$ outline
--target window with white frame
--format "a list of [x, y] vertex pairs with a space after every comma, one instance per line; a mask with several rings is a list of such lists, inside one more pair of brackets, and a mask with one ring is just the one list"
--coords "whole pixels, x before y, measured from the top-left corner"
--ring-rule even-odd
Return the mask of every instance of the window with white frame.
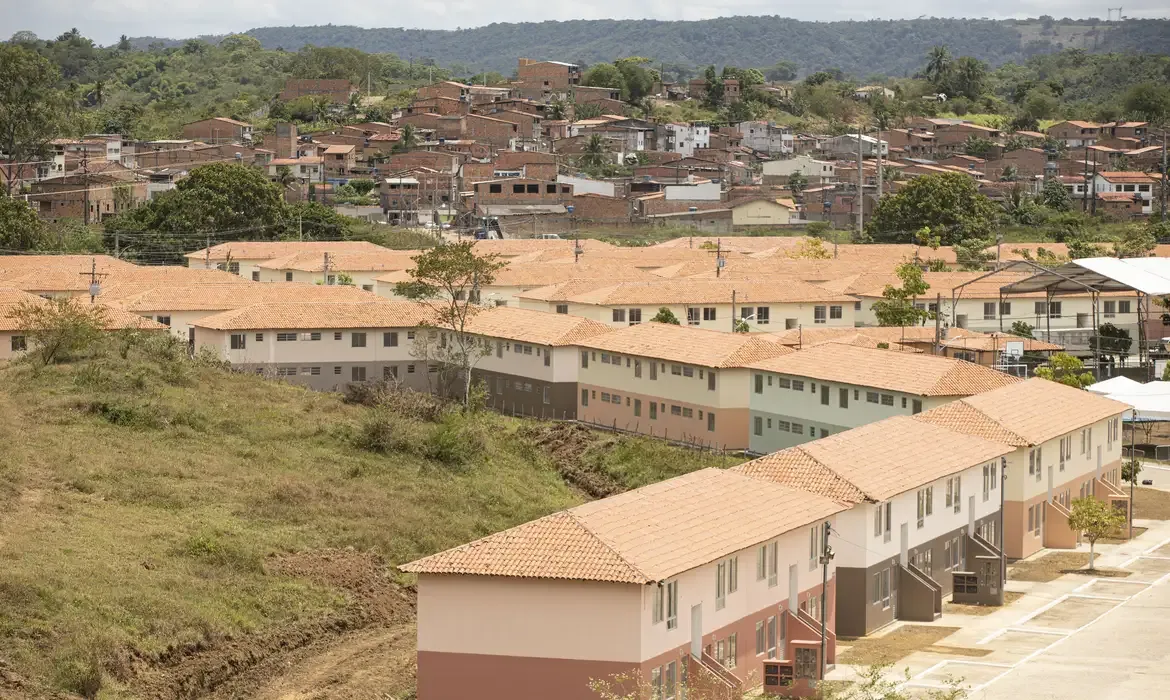
[[827, 323], [827, 306], [814, 306], [814, 324], [823, 324]]
[[716, 586], [715, 609], [720, 610], [724, 608], [726, 603], [727, 567], [726, 561], [719, 561], [716, 566]]
[[666, 584], [666, 621], [667, 629], [676, 629], [678, 625], [678, 581], [671, 581]]
[[664, 620], [665, 590], [663, 586], [656, 586], [654, 589], [654, 594], [652, 606], [652, 624], [656, 624], [660, 623]]
[[768, 587], [775, 587], [778, 582], [778, 542], [773, 542], [768, 545]]

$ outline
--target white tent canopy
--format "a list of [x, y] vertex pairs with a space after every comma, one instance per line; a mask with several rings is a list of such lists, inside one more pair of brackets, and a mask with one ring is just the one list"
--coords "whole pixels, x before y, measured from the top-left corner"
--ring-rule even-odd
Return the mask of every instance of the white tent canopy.
[[1055, 294], [1066, 293], [1083, 293], [1090, 288], [1098, 292], [1135, 291], [1151, 296], [1170, 296], [1170, 258], [1149, 257], [1145, 258], [1085, 258], [1072, 261], [1001, 288], [1005, 294], [1032, 292], [1047, 290]]
[[[1144, 384], [1122, 376], [1118, 376], [1086, 387], [1089, 391], [1104, 395], [1111, 399], [1130, 405], [1133, 410], [1137, 412], [1136, 420], [1140, 422], [1145, 421], [1170, 421], [1170, 382], [1155, 381]], [[1124, 417], [1128, 420], [1134, 420], [1133, 411], [1129, 411]]]

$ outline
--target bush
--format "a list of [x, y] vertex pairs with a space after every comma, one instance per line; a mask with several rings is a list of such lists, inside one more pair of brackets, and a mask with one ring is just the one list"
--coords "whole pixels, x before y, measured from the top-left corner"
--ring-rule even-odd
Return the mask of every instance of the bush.
[[433, 429], [427, 437], [423, 447], [424, 456], [449, 466], [460, 466], [483, 454], [486, 449], [486, 441], [473, 422], [455, 415], [451, 415]]
[[377, 408], [370, 413], [361, 424], [354, 439], [356, 446], [362, 449], [384, 455], [395, 453], [413, 453], [420, 445], [422, 436], [417, 426], [393, 412], [384, 408]]
[[54, 660], [54, 678], [55, 684], [62, 689], [80, 696], [89, 700], [94, 700], [101, 689], [103, 680], [103, 670], [100, 662], [95, 654], [87, 654], [73, 653]]
[[87, 408], [88, 412], [99, 416], [114, 425], [138, 429], [156, 429], [161, 428], [164, 422], [157, 408], [150, 404], [138, 404], [115, 400], [106, 401], [98, 400], [88, 404]]

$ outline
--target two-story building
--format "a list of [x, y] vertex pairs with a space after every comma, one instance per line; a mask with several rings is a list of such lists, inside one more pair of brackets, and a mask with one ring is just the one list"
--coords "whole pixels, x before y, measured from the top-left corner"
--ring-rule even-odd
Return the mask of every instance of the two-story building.
[[836, 634], [860, 637], [900, 619], [931, 622], [942, 613], [942, 599], [952, 593], [952, 571], [971, 571], [968, 553], [999, 554], [990, 544], [975, 537], [999, 519], [1000, 495], [988, 475], [999, 467], [999, 460], [1015, 450], [1009, 444], [898, 416], [765, 456], [732, 469], [755, 478], [798, 488], [853, 506], [849, 511], [838, 514], [830, 540], [837, 568]]
[[194, 269], [221, 269], [259, 281], [253, 275], [260, 263], [301, 253], [311, 253], [322, 256], [325, 252], [337, 253], [354, 252], [376, 253], [386, 251], [383, 247], [364, 241], [233, 241], [219, 244], [184, 255], [188, 267]]
[[781, 184], [787, 184], [794, 174], [800, 173], [810, 185], [830, 183], [836, 180], [835, 165], [832, 161], [818, 160], [806, 154], [802, 154], [792, 158], [768, 161], [762, 164], [763, 181], [764, 185]]
[[1043, 548], [1074, 548], [1079, 536], [1068, 528], [1067, 519], [1073, 498], [1095, 496], [1128, 512], [1128, 495], [1121, 490], [1121, 417], [1128, 405], [1038, 377], [955, 401], [915, 416], [915, 420], [932, 423], [952, 430], [1012, 445], [1015, 449], [1005, 459], [1003, 522], [1002, 531], [989, 522], [980, 534], [986, 540], [1002, 548], [1007, 558], [1024, 558]]
[[1129, 199], [1139, 206], [1141, 215], [1149, 215], [1152, 211], [1154, 193], [1160, 180], [1159, 176], [1141, 172], [1108, 171], [1106, 172], [1097, 172], [1093, 179], [1092, 188], [1098, 195], [1110, 193], [1114, 194], [1129, 195]]
[[750, 121], [740, 123], [737, 128], [743, 146], [765, 153], [777, 155], [787, 155], [793, 153], [793, 135], [790, 128], [765, 121]]
[[831, 499], [729, 471], [706, 469], [556, 513], [399, 567], [418, 576], [418, 695], [427, 700], [455, 700], [466, 697], [469, 681], [479, 697], [503, 700], [595, 700], [591, 681], [622, 687], [621, 677], [666, 699], [718, 685], [731, 696], [761, 683], [766, 659], [790, 660], [798, 683], [819, 677], [820, 617], [824, 615], [830, 631], [825, 641], [827, 662], [835, 660], [834, 609], [836, 578], [830, 561], [826, 597], [819, 564], [824, 526], [847, 507]]
[[750, 406], [751, 426], [750, 451], [762, 454], [801, 444], [897, 415], [912, 415], [944, 403], [1019, 381], [1014, 377], [973, 363], [918, 353], [875, 349], [840, 343], [824, 343], [793, 353], [769, 358], [749, 365], [752, 375]]
[[1061, 142], [1068, 148], [1081, 148], [1094, 145], [1101, 136], [1101, 125], [1097, 123], [1077, 120], [1067, 120], [1051, 125], [1047, 130], [1047, 135], [1051, 138]]
[[[0, 285], [0, 361], [15, 359], [34, 349], [35, 345], [31, 337], [33, 330], [25, 317], [18, 315], [18, 309], [33, 308], [50, 303], [44, 297]], [[147, 332], [166, 332], [166, 327], [151, 320], [109, 305], [98, 303], [93, 306], [100, 321], [102, 330], [111, 331], [131, 329]], [[90, 307], [90, 302], [82, 298], [76, 298], [67, 302], [82, 307]]]
[[657, 323], [643, 323], [580, 341], [578, 419], [676, 440], [699, 442], [720, 448], [741, 449], [748, 447], [749, 385], [750, 372], [745, 366], [761, 359], [794, 352], [765, 336], [722, 332]]

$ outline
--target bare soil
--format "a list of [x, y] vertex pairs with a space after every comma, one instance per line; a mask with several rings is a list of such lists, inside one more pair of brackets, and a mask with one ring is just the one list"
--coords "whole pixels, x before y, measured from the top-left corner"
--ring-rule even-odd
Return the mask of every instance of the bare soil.
[[583, 454], [600, 440], [596, 432], [579, 424], [566, 422], [526, 424], [517, 431], [517, 435], [531, 440], [550, 456], [557, 470], [564, 480], [593, 498], [603, 498], [624, 491], [621, 484], [609, 475], [588, 467], [582, 458]]
[[[1135, 487], [1134, 502], [1134, 519], [1170, 520], [1170, 492], [1157, 489], [1141, 487]], [[1142, 474], [1139, 474], [1139, 481]]]
[[1061, 551], [1050, 553], [1038, 558], [1021, 561], [1008, 566], [1008, 580], [1043, 582], [1052, 581], [1066, 574], [1077, 574], [1100, 577], [1122, 578], [1131, 575], [1131, 571], [1112, 568], [1103, 568], [1087, 569], [1090, 553], [1078, 551]]
[[867, 637], [846, 641], [842, 640], [840, 644], [850, 646], [838, 658], [840, 663], [858, 665], [893, 664], [915, 652], [922, 651], [950, 655], [958, 655], [979, 657], [987, 655], [991, 651], [970, 648], [939, 645], [935, 644], [960, 629], [953, 627], [918, 625], [905, 625], [879, 637]]
[[350, 601], [340, 614], [265, 633], [209, 639], [180, 647], [172, 647], [153, 658], [135, 657], [132, 689], [146, 697], [173, 698], [267, 698], [271, 700], [328, 700], [346, 698], [388, 698], [391, 689], [405, 692], [414, 687], [415, 670], [413, 665], [415, 592], [393, 582], [383, 561], [376, 555], [347, 549], [311, 551], [269, 558], [264, 568], [268, 574], [290, 576], [337, 589]]
[[[1097, 540], [1097, 544], [1120, 544], [1129, 541], [1128, 532], [1128, 528], [1123, 528], [1117, 537], [1102, 537]], [[1147, 531], [1147, 528], [1134, 526], [1133, 531], [1133, 537], [1135, 538]]]

